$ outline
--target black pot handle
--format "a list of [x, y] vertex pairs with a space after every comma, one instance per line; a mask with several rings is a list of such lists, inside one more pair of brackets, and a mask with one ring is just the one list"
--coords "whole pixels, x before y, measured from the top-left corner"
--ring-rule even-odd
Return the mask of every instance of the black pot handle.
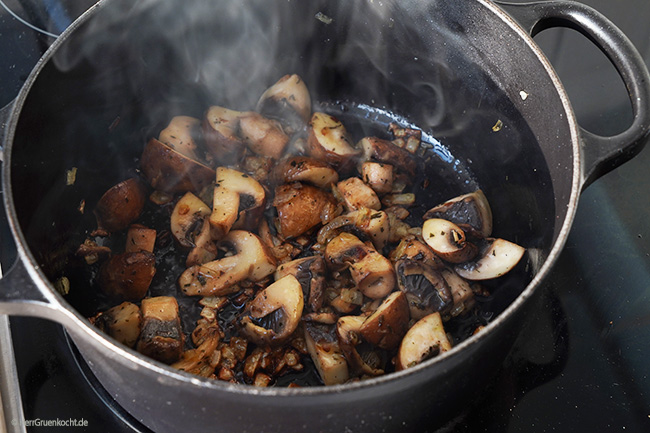
[[534, 36], [544, 29], [555, 27], [564, 27], [576, 30], [593, 42], [610, 60], [622, 78], [631, 100], [634, 118], [632, 124], [624, 131], [618, 135], [607, 137], [600, 136], [581, 128], [582, 144], [582, 189], [598, 178], [629, 160], [641, 151], [650, 136], [650, 78], [645, 62], [631, 42], [612, 22], [591, 7], [579, 2], [560, 0], [517, 4], [497, 1], [496, 3], [514, 17], [527, 33]]

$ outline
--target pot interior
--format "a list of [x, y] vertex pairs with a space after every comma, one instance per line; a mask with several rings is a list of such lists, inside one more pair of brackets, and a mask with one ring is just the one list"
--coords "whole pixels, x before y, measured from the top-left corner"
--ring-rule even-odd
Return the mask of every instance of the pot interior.
[[[570, 125], [558, 91], [535, 51], [483, 1], [396, 1], [371, 2], [295, 1], [113, 1], [106, 1], [55, 50], [31, 84], [24, 101], [10, 148], [10, 183], [17, 221], [30, 251], [50, 281], [65, 275], [73, 279], [68, 300], [85, 317], [97, 311], [96, 298], [70, 264], [75, 250], [95, 226], [92, 209], [103, 193], [111, 186], [135, 174], [144, 144], [174, 115], [200, 116], [210, 104], [242, 110], [251, 109], [261, 93], [281, 76], [297, 72], [306, 83], [314, 101], [326, 110], [358, 125], [360, 135], [370, 125], [385, 127], [386, 119], [401, 119], [423, 130], [431, 147], [426, 173], [429, 183], [416, 214], [452, 197], [481, 187], [490, 201], [494, 217], [494, 234], [524, 246], [541, 258], [548, 256], [566, 216], [574, 173]], [[543, 260], [533, 262], [499, 284], [490, 308], [498, 314], [525, 288], [542, 264]], [[151, 290], [173, 286], [176, 277], [157, 275]], [[66, 172], [76, 167], [76, 182], [66, 184]]]

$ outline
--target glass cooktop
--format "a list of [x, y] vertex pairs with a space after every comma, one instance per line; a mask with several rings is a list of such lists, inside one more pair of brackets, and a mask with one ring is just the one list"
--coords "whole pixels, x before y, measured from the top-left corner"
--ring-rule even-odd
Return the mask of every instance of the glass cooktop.
[[[650, 149], [645, 149], [633, 160], [595, 182], [582, 193], [578, 212], [566, 246], [547, 282], [544, 291], [511, 356], [491, 384], [465, 410], [439, 426], [420, 426], [422, 432], [650, 432], [650, 227]], [[91, 375], [68, 341], [61, 327], [45, 320], [26, 318], [10, 318], [23, 415], [21, 420], [5, 419], [10, 432], [24, 431], [24, 420], [74, 419], [87, 421], [73, 431], [147, 432], [146, 428], [115, 404]], [[548, 30], [536, 37], [564, 82], [581, 125], [600, 134], [614, 134], [623, 130], [632, 117], [624, 86], [603, 55], [579, 35], [569, 30]], [[94, 2], [87, 0], [0, 0], [0, 107], [13, 100], [30, 71], [50, 43], [77, 16]], [[628, 35], [646, 60], [650, 63], [650, 3], [646, 0], [582, 0], [608, 17]], [[6, 270], [14, 258], [6, 230], [2, 234], [1, 263]], [[27, 427], [27, 431], [68, 431], [51, 427]]]

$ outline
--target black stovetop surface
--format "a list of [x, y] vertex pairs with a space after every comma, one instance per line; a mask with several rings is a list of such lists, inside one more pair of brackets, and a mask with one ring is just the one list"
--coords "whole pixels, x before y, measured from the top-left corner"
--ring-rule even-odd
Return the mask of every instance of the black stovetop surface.
[[[633, 160], [597, 181], [582, 194], [575, 222], [565, 248], [546, 284], [541, 299], [511, 356], [488, 389], [481, 392], [464, 413], [452, 418], [440, 432], [650, 432], [650, 251], [650, 149], [646, 149]], [[28, 318], [12, 318], [11, 323], [25, 420], [74, 419], [87, 421], [87, 427], [78, 427], [73, 431], [147, 432], [145, 428], [114, 403], [93, 378], [71, 348], [61, 327], [45, 320]], [[610, 135], [621, 131], [630, 121], [631, 113], [623, 85], [611, 66], [597, 50], [582, 38], [567, 30], [549, 30], [535, 38], [556, 68], [568, 91], [581, 125], [595, 132]], [[35, 63], [53, 39], [70, 21], [92, 4], [92, 0], [0, 0], [0, 107], [13, 100]], [[582, 0], [606, 15], [628, 35], [646, 60], [650, 62], [650, 3], [646, 0]], [[59, 428], [34, 427], [32, 431], [64, 431]], [[3, 253], [3, 268], [11, 261], [11, 254]]]

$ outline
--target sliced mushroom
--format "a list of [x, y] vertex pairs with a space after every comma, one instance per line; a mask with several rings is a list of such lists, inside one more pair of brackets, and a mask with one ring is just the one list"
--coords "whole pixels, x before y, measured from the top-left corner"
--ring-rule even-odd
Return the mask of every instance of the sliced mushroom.
[[113, 256], [101, 266], [98, 277], [98, 283], [102, 290], [109, 296], [119, 299], [134, 301], [142, 299], [146, 293], [156, 272], [155, 265], [155, 258], [153, 254], [147, 251], [137, 251], [124, 253]]
[[365, 340], [382, 349], [391, 350], [399, 345], [408, 328], [409, 316], [409, 308], [407, 298], [404, 292], [398, 291], [392, 293], [386, 298], [375, 312], [365, 319], [359, 330], [359, 332]]
[[238, 135], [240, 118], [247, 113], [229, 109], [219, 106], [210, 106], [204, 117], [202, 125], [203, 134], [206, 147], [211, 156], [220, 164], [225, 165], [233, 164], [239, 161], [242, 157], [246, 147], [243, 141]]
[[350, 264], [350, 271], [352, 278], [363, 295], [373, 299], [379, 299], [388, 295], [396, 286], [395, 272], [389, 260], [372, 248], [368, 248], [368, 252], [364, 258], [357, 262]]
[[459, 276], [456, 272], [448, 268], [440, 271], [441, 276], [443, 277], [449, 286], [453, 301], [453, 306], [450, 311], [450, 315], [453, 317], [457, 316], [464, 312], [468, 311], [474, 304], [474, 293], [468, 281]]
[[443, 269], [445, 265], [439, 257], [425, 244], [412, 235], [409, 235], [402, 239], [396, 248], [390, 253], [390, 259], [394, 262], [407, 259], [413, 261], [418, 261], [431, 268], [439, 270]]
[[172, 212], [170, 220], [171, 232], [180, 245], [186, 248], [194, 247], [195, 243], [195, 238], [203, 225], [203, 221], [210, 215], [211, 209], [201, 200], [191, 192], [187, 192], [176, 204]]
[[175, 193], [191, 191], [198, 193], [206, 186], [211, 184], [215, 175], [214, 171], [198, 160], [191, 159], [153, 137], [144, 148], [140, 161], [140, 166], [143, 174], [154, 189], [169, 193]]
[[240, 118], [240, 124], [241, 136], [249, 149], [256, 154], [276, 159], [280, 158], [289, 142], [289, 138], [282, 129], [279, 123], [271, 119], [269, 119], [257, 113], [250, 112]]
[[278, 229], [281, 236], [285, 238], [297, 237], [314, 227], [322, 223], [326, 223], [335, 217], [338, 209], [334, 197], [329, 193], [313, 186], [294, 182], [296, 183], [281, 185], [275, 189], [274, 205], [278, 214]]
[[338, 182], [339, 177], [337, 171], [325, 162], [313, 158], [302, 156], [294, 156], [283, 160], [278, 163], [273, 170], [271, 177], [272, 181], [277, 184], [296, 182], [303, 182], [311, 184], [321, 188], [327, 188], [334, 183]]
[[373, 189], [376, 193], [380, 195], [392, 192], [393, 182], [393, 167], [391, 164], [379, 162], [366, 161], [361, 166], [361, 174], [363, 181]]
[[460, 227], [473, 237], [490, 237], [492, 230], [492, 212], [488, 201], [481, 189], [476, 191], [453, 198], [427, 211], [423, 217], [425, 220], [433, 218], [441, 218], [452, 222]]
[[214, 191], [213, 206], [210, 221], [213, 231], [213, 238], [220, 239], [232, 229], [230, 228], [251, 230], [257, 226], [263, 213], [266, 195], [264, 188], [254, 179], [248, 175], [236, 170], [224, 167], [218, 167], [216, 171], [216, 183]]
[[220, 296], [229, 294], [238, 289], [236, 285], [245, 280], [258, 281], [272, 274], [276, 268], [275, 260], [271, 253], [258, 236], [248, 231], [232, 230], [221, 240], [220, 244], [234, 250], [234, 255], [224, 257], [220, 259], [200, 265], [191, 266], [182, 273], [179, 279], [179, 285], [184, 294], [191, 296]]
[[348, 231], [363, 238], [367, 238], [372, 241], [377, 250], [381, 250], [387, 244], [390, 233], [390, 225], [388, 215], [382, 211], [377, 211], [366, 208], [363, 208], [337, 217], [319, 230], [317, 237], [318, 244], [325, 245], [334, 237], [342, 231]]
[[253, 300], [248, 304], [247, 309], [241, 321], [242, 325], [242, 332], [249, 340], [262, 345], [278, 344], [288, 339], [298, 326], [300, 322], [304, 304], [302, 287], [297, 278], [292, 275], [288, 275], [276, 281], [257, 294]]
[[335, 326], [326, 326], [307, 322], [304, 327], [305, 331], [305, 340], [309, 354], [317, 369], [321, 379], [325, 385], [332, 385], [344, 383], [349, 379], [348, 365], [339, 345]]
[[463, 230], [455, 224], [447, 220], [437, 218], [433, 218], [425, 221], [422, 227], [422, 235], [424, 240], [435, 253], [444, 260], [453, 263], [462, 263], [474, 258], [478, 251], [476, 245], [468, 241]]
[[448, 338], [444, 329], [440, 313], [436, 312], [420, 319], [408, 330], [401, 343], [396, 360], [396, 369], [401, 370], [412, 367], [443, 352], [450, 350], [452, 346]]
[[470, 262], [459, 264], [453, 269], [462, 277], [469, 280], [485, 280], [499, 277], [509, 272], [521, 259], [526, 249], [514, 243], [503, 239], [487, 238], [475, 260]]
[[184, 337], [180, 320], [179, 313], [178, 304], [175, 298], [167, 296], [162, 296], [143, 299], [141, 305], [141, 310], [143, 319], [141, 335], [137, 345], [138, 352], [155, 359], [164, 363], [170, 364], [179, 359], [183, 351]]
[[344, 316], [338, 319], [336, 326], [340, 347], [349, 365], [355, 373], [362, 375], [377, 376], [384, 374], [384, 364], [381, 354], [377, 349], [364, 342], [360, 332], [362, 326], [366, 318], [362, 316]]
[[142, 183], [136, 178], [131, 178], [117, 184], [104, 193], [100, 199], [94, 211], [99, 229], [103, 229], [109, 232], [114, 232], [122, 230], [126, 228], [141, 215], [147, 198], [146, 190]]
[[302, 286], [303, 291], [303, 295], [309, 310], [314, 312], [319, 311], [323, 304], [324, 299], [325, 267], [324, 259], [320, 256], [311, 256], [293, 260], [278, 266], [275, 272], [275, 280], [278, 280], [287, 275], [292, 275], [296, 277]]
[[311, 115], [311, 99], [308, 88], [302, 79], [297, 74], [283, 76], [262, 94], [257, 104], [256, 110], [265, 116], [277, 119], [294, 131], [299, 129], [305, 125], [309, 120]]
[[200, 160], [197, 151], [198, 147], [194, 138], [197, 134], [200, 124], [200, 120], [189, 116], [174, 116], [171, 120], [167, 127], [160, 132], [158, 140], [185, 156], [194, 160]]
[[388, 242], [390, 231], [390, 224], [388, 215], [384, 212], [380, 210], [376, 211], [365, 208], [349, 213], [348, 215], [354, 218], [354, 227], [364, 234], [369, 237], [376, 249], [380, 251], [385, 247]]
[[125, 250], [127, 252], [147, 251], [153, 253], [156, 237], [156, 230], [148, 228], [139, 224], [130, 225], [127, 235]]
[[347, 266], [350, 270], [351, 277], [359, 289], [364, 295], [373, 299], [378, 299], [387, 296], [395, 287], [396, 283], [395, 272], [389, 260], [378, 252], [371, 246], [365, 244], [352, 234], [343, 232], [331, 240], [326, 247], [325, 258], [329, 266], [335, 269], [341, 269]]
[[140, 335], [141, 327], [141, 314], [140, 307], [130, 302], [124, 302], [121, 304], [113, 307], [99, 315], [94, 321], [94, 325], [113, 338], [123, 344], [129, 347], [134, 347]]
[[350, 211], [356, 210], [364, 207], [370, 209], [379, 210], [381, 207], [381, 203], [377, 195], [372, 188], [363, 182], [360, 178], [355, 177], [351, 177], [336, 184], [336, 187], [343, 198], [346, 208]]
[[188, 254], [186, 261], [186, 266], [189, 267], [196, 265], [201, 265], [215, 260], [218, 254], [217, 246], [212, 236], [212, 229], [208, 218], [206, 218], [202, 221], [200, 231], [195, 236], [193, 240], [194, 246]]
[[333, 116], [320, 112], [316, 112], [311, 116], [307, 146], [309, 155], [317, 159], [323, 160], [337, 168], [346, 168], [360, 152], [353, 145], [345, 127], [340, 121]]
[[445, 312], [452, 306], [453, 300], [449, 286], [439, 272], [421, 262], [406, 259], [398, 261], [395, 265], [397, 277], [397, 282], [401, 291], [405, 292], [408, 301], [411, 317], [415, 319], [419, 319], [431, 313], [440, 311]]
[[374, 137], [365, 137], [358, 142], [358, 147], [362, 149], [365, 160], [370, 161], [375, 161], [392, 165], [410, 176], [415, 175], [417, 168], [417, 163], [413, 155], [404, 149], [396, 146], [389, 141]]

